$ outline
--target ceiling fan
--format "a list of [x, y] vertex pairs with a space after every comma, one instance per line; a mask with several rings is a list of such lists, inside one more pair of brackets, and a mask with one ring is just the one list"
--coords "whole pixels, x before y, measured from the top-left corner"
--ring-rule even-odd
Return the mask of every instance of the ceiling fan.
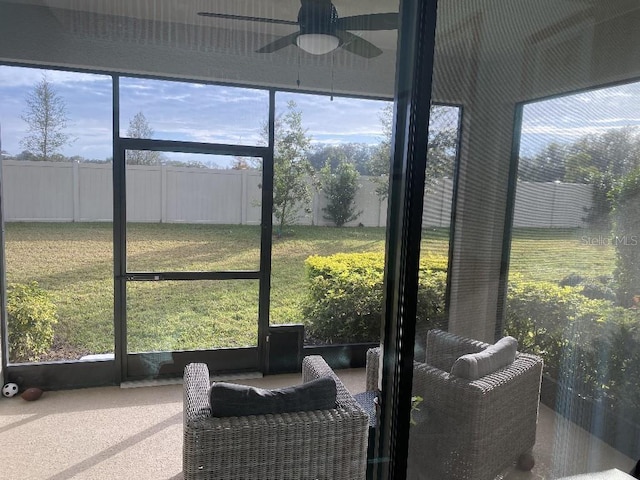
[[398, 29], [398, 13], [380, 13], [357, 15], [340, 18], [331, 0], [301, 0], [301, 7], [298, 13], [297, 21], [210, 12], [198, 12], [199, 16], [238, 20], [299, 26], [299, 30], [293, 33], [280, 38], [258, 49], [256, 53], [272, 53], [293, 44], [311, 54], [320, 55], [328, 53], [340, 47], [354, 54], [367, 58], [372, 58], [381, 54], [382, 50], [370, 42], [356, 35], [349, 32], [349, 30], [362, 31], [385, 30]]

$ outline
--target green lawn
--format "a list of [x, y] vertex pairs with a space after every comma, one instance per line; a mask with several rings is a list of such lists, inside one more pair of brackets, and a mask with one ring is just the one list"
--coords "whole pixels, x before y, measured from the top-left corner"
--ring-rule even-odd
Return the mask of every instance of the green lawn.
[[536, 281], [544, 280], [557, 282], [569, 274], [574, 273], [587, 276], [612, 275], [615, 262], [615, 248], [610, 245], [606, 245], [609, 234], [605, 233], [574, 229], [515, 229], [512, 240], [510, 271], [522, 274], [525, 278]]
[[[111, 225], [98, 223], [8, 223], [6, 227], [7, 276], [9, 283], [36, 281], [52, 295], [57, 307], [60, 321], [56, 328], [55, 357], [71, 357], [84, 354], [110, 352], [113, 348], [113, 262]], [[127, 293], [128, 311], [128, 343], [130, 351], [185, 349], [255, 345], [257, 329], [258, 281], [239, 281], [149, 282], [130, 282]], [[260, 228], [253, 226], [159, 224], [133, 224], [128, 227], [128, 271], [204, 271], [257, 269], [259, 262]], [[295, 227], [287, 238], [274, 239], [272, 264], [271, 323], [301, 322], [300, 304], [306, 292], [304, 261], [309, 255], [327, 255], [339, 252], [384, 252], [385, 230], [381, 228]], [[558, 280], [570, 273], [594, 275], [609, 274], [613, 271], [614, 247], [586, 244], [584, 232], [569, 230], [524, 230], [514, 232], [511, 270], [537, 280]], [[447, 230], [427, 230], [424, 234], [422, 251], [446, 256], [448, 247]]]

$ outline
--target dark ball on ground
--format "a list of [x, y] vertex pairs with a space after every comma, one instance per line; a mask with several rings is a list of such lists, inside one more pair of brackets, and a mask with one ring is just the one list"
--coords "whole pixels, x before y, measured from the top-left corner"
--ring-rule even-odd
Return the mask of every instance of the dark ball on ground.
[[523, 453], [518, 459], [517, 465], [520, 470], [526, 471], [530, 471], [534, 467], [535, 463], [535, 459], [531, 453]]
[[34, 401], [40, 398], [43, 392], [40, 388], [35, 387], [31, 387], [31, 388], [26, 389], [21, 395], [22, 398], [27, 401]]

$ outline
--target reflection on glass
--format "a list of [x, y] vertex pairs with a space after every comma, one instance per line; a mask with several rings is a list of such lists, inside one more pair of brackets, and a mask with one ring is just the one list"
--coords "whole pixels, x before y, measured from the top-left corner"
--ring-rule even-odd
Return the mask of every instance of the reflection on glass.
[[[640, 92], [639, 85], [635, 83], [580, 93], [524, 105], [507, 302], [505, 331], [519, 340], [522, 350], [540, 355], [544, 360], [545, 377], [555, 385], [563, 399], [554, 408], [577, 423], [583, 421], [585, 407], [601, 417], [616, 415], [624, 417], [635, 432], [640, 424], [638, 396], [640, 385], [639, 354], [640, 336], [637, 331], [640, 284], [639, 216], [640, 192], [637, 187], [640, 141], [638, 126], [620, 122], [620, 118], [629, 118], [635, 108], [632, 101]], [[617, 449], [629, 454], [628, 442], [613, 441]], [[603, 421], [603, 429], [615, 428]], [[626, 435], [621, 426], [616, 434]]]
[[127, 348], [129, 353], [157, 351], [174, 351], [253, 346], [257, 346], [258, 312], [258, 298], [259, 282], [251, 280], [234, 280], [230, 281], [187, 281], [127, 282]]
[[[628, 64], [632, 55], [618, 45], [637, 45], [632, 26], [636, 20], [629, 17], [622, 0], [595, 4], [569, 2], [553, 3], [514, 1], [507, 12], [502, 2], [490, 1], [482, 5], [456, 2], [439, 5], [436, 36], [432, 97], [433, 102], [455, 101], [464, 109], [459, 175], [456, 187], [455, 234], [450, 275], [447, 328], [453, 333], [492, 344], [505, 334], [516, 337], [519, 351], [535, 354], [545, 361], [542, 384], [534, 370], [535, 383], [523, 379], [506, 398], [499, 389], [513, 381], [511, 365], [472, 381], [454, 370], [459, 393], [451, 399], [438, 381], [424, 380], [425, 368], [414, 368], [414, 393], [423, 396], [424, 426], [411, 428], [408, 478], [517, 478], [523, 474], [512, 471], [518, 459], [534, 450], [534, 477], [557, 478], [614, 467], [628, 472], [637, 460], [640, 425], [638, 391], [640, 387], [638, 317], [640, 249], [635, 237], [640, 226], [638, 184], [638, 97], [637, 71]], [[427, 343], [426, 359], [440, 371], [442, 383], [449, 382], [455, 359], [474, 353], [472, 347], [453, 351], [453, 339], [448, 337], [448, 349], [438, 363], [436, 343]], [[489, 447], [508, 442], [495, 456], [470, 443], [477, 436]], [[482, 413], [468, 402], [491, 384]], [[538, 425], [552, 425], [550, 429], [530, 427], [539, 411]], [[432, 442], [434, 449], [421, 447], [423, 440]], [[518, 467], [533, 466], [530, 458]], [[513, 436], [528, 429], [527, 437]]]
[[427, 331], [434, 328], [445, 328], [447, 320], [445, 306], [452, 211], [457, 152], [460, 134], [460, 107], [433, 105], [430, 110], [425, 191], [423, 211], [417, 310], [416, 343], [416, 353], [419, 358], [423, 358]]

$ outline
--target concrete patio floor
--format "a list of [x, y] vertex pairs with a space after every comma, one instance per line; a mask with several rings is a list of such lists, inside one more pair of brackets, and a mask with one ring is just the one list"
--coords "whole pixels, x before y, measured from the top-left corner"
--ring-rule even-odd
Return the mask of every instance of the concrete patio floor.
[[[23, 479], [53, 480], [74, 479], [100, 479], [175, 480], [182, 479], [182, 384], [177, 383], [139, 388], [106, 387], [67, 391], [47, 392], [36, 402], [27, 402], [18, 397], [8, 399], [0, 398], [0, 460], [2, 467], [0, 477], [6, 480]], [[553, 479], [565, 475], [616, 468], [628, 472], [635, 462], [557, 415], [547, 407], [540, 406], [537, 441], [534, 451], [536, 465], [530, 473], [511, 469], [500, 478], [504, 480], [525, 480]], [[266, 388], [274, 388], [299, 383], [298, 373], [257, 378], [245, 378], [236, 381]], [[337, 372], [349, 390], [356, 393], [364, 390], [364, 369], [350, 369]]]

